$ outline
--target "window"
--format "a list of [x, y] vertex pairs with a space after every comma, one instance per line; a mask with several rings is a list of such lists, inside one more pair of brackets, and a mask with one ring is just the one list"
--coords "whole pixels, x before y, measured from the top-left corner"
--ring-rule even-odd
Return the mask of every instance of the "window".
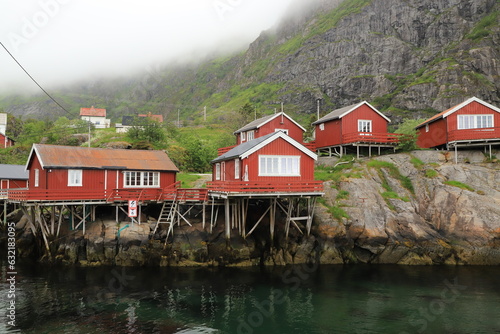
[[82, 186], [82, 170], [70, 170], [72, 169], [68, 170], [68, 186]]
[[358, 132], [372, 132], [372, 121], [370, 120], [358, 120]]
[[259, 176], [300, 176], [300, 156], [273, 156], [263, 155], [259, 157]]
[[159, 187], [160, 184], [159, 179], [159, 172], [144, 172], [132, 171], [124, 172], [124, 187]]
[[215, 178], [216, 180], [220, 180], [221, 178], [221, 168], [220, 163], [216, 163], [215, 168], [216, 169], [215, 174]]
[[241, 142], [244, 142], [246, 139], [246, 133], [245, 132], [241, 132], [240, 134], [241, 138]]
[[253, 131], [248, 131], [247, 134], [247, 140], [250, 141], [254, 139], [254, 131], [252, 130]]
[[320, 123], [322, 124], [319, 124], [319, 128], [321, 132], [322, 131], [324, 130], [324, 123]]
[[34, 172], [34, 185], [35, 187], [39, 187], [39, 169], [35, 169]]
[[429, 132], [429, 124], [426, 124], [425, 128], [425, 132]]
[[280, 131], [285, 133], [287, 136], [289, 132], [289, 130], [287, 129], [275, 129], [275, 133], [276, 132]]
[[458, 115], [458, 129], [470, 129], [485, 128], [489, 128], [493, 127], [493, 115]]
[[235, 179], [239, 179], [240, 177], [240, 161], [239, 159], [235, 159], [234, 162], [234, 167], [235, 167], [234, 171], [235, 175]]

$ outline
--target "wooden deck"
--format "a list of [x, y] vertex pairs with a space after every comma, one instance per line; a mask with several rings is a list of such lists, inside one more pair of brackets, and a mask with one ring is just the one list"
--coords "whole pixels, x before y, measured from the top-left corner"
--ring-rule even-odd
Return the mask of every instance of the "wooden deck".
[[377, 145], [377, 144], [390, 145], [397, 145], [403, 135], [394, 133], [386, 133], [356, 132], [354, 133], [350, 133], [342, 135], [342, 144], [346, 144], [363, 143]]
[[251, 196], [278, 196], [282, 194], [289, 196], [292, 195], [323, 196], [323, 181], [307, 181], [285, 182], [247, 182], [243, 181], [239, 182], [231, 181], [213, 181], [211, 182], [207, 182], [207, 187], [211, 196], [219, 194], [253, 197]]
[[495, 128], [468, 129], [459, 130], [455, 130], [449, 131], [448, 136], [448, 142], [467, 141], [500, 141], [500, 127]]

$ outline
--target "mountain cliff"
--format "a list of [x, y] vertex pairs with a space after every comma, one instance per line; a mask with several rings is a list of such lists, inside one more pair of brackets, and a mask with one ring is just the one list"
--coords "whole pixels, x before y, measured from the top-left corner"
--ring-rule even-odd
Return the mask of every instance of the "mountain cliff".
[[[169, 115], [180, 110], [183, 119], [201, 118], [200, 111], [207, 105], [211, 121], [219, 121], [229, 111], [238, 109], [248, 101], [265, 113], [284, 103], [288, 111], [304, 114], [316, 112], [318, 99], [323, 113], [361, 100], [369, 101], [398, 120], [402, 117], [421, 117], [440, 111], [463, 101], [466, 97], [475, 96], [494, 104], [500, 104], [500, 29], [499, 22], [500, 2], [496, 0], [364, 0], [330, 1], [316, 0], [301, 10], [292, 12], [276, 27], [264, 32], [245, 51], [233, 56], [220, 57], [195, 64], [180, 64], [150, 69], [141, 75], [125, 79], [103, 80], [82, 83], [59, 90], [56, 94], [75, 115], [81, 105], [96, 105], [107, 108], [110, 115], [118, 120], [121, 115], [147, 111]], [[6, 96], [0, 104], [8, 113], [37, 115], [49, 111], [57, 115], [60, 111], [42, 98], [35, 100]]]

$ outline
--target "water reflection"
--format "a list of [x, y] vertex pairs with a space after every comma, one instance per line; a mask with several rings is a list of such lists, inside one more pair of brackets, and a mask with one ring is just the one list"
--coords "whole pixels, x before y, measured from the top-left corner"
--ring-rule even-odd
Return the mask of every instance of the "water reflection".
[[[180, 269], [158, 268], [47, 268], [36, 266], [21, 267], [18, 275], [17, 326], [24, 333], [271, 333], [445, 333], [491, 333], [500, 332], [498, 320], [500, 271], [499, 267], [409, 267], [387, 266], [333, 266], [266, 269]], [[2, 284], [0, 293], [4, 296], [7, 286]], [[5, 311], [5, 297], [1, 306]]]

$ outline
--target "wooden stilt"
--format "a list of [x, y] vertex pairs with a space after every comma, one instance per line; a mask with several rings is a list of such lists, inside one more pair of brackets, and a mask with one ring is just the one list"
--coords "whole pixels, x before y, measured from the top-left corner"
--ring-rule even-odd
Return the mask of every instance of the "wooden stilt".
[[357, 147], [357, 158], [358, 160], [360, 156], [359, 153], [359, 146], [355, 146]]
[[369, 157], [371, 157], [371, 145], [367, 146], [369, 147]]
[[230, 238], [230, 234], [231, 228], [230, 223], [231, 225], [230, 218], [230, 203], [229, 199], [225, 199], [224, 203], [225, 205], [225, 236], [228, 241]]
[[255, 224], [251, 230], [244, 236], [245, 238], [251, 234], [256, 228], [266, 215], [270, 210], [270, 207], [268, 207], [264, 213]]
[[206, 204], [205, 200], [202, 204], [202, 228], [205, 229], [206, 217]]
[[274, 239], [275, 228], [276, 210], [276, 204], [277, 200], [278, 199], [274, 198], [270, 200], [270, 238], [272, 242]]

